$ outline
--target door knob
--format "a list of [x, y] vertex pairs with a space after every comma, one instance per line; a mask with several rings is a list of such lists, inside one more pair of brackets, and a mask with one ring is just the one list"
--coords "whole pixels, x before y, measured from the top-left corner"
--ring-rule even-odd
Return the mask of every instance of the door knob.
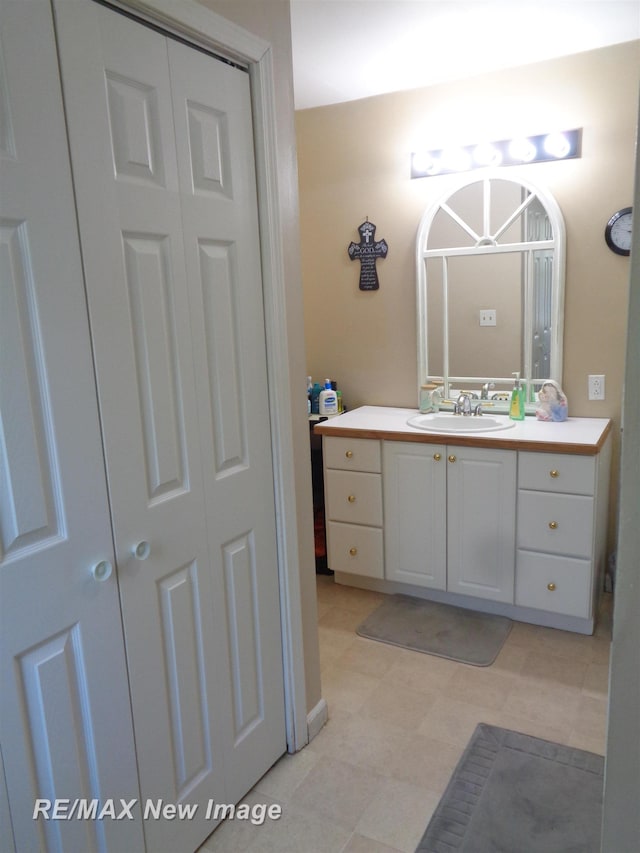
[[103, 582], [107, 580], [112, 575], [112, 564], [107, 560], [101, 560], [92, 567], [91, 572], [93, 577], [96, 581]]
[[554, 530], [558, 528], [558, 522], [556, 521], [551, 521], [548, 526], [549, 526], [550, 529]]
[[452, 455], [447, 456], [450, 463], [455, 463], [456, 461], [456, 456], [452, 454]]
[[347, 499], [349, 503], [353, 503], [357, 500], [356, 499], [355, 495], [349, 495]]
[[437, 462], [441, 460], [441, 454], [439, 453], [434, 453], [433, 455], [433, 459]]
[[356, 556], [357, 554], [357, 548], [355, 547], [351, 547], [349, 550], [349, 551], [350, 556]]
[[547, 589], [550, 591], [555, 591], [556, 589], [556, 587], [555, 583], [552, 582], [547, 585]]
[[151, 549], [149, 541], [142, 540], [131, 550], [136, 559], [145, 560], [149, 557]]

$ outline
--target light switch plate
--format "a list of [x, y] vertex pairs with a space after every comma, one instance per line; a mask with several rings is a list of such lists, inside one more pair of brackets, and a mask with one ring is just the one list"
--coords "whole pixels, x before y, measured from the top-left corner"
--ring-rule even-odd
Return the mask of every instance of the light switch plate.
[[496, 326], [496, 309], [480, 309], [479, 316], [480, 326]]
[[588, 396], [589, 400], [602, 401], [605, 399], [605, 375], [588, 375]]

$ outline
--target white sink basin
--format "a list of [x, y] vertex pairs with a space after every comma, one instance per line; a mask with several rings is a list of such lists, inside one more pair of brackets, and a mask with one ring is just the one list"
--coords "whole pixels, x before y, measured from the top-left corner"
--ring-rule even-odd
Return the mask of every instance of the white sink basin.
[[445, 413], [416, 414], [407, 420], [407, 425], [423, 430], [441, 433], [454, 433], [465, 432], [476, 433], [502, 430], [514, 427], [516, 422], [505, 416], [472, 416], [456, 415]]

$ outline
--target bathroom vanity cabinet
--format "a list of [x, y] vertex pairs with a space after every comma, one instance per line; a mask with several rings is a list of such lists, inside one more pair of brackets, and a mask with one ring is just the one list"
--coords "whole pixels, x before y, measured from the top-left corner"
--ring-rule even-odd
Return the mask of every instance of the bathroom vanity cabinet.
[[365, 406], [315, 427], [323, 435], [327, 515], [328, 561], [336, 582], [413, 595], [511, 617], [519, 620], [592, 634], [606, 561], [606, 542], [611, 446], [611, 422], [605, 419], [571, 419], [559, 425], [528, 419], [501, 433], [426, 434], [406, 424], [415, 410]]
[[383, 512], [381, 463], [381, 443], [376, 440], [340, 438], [324, 439], [324, 457], [325, 509], [327, 520], [328, 565], [335, 571], [383, 579], [384, 575], [383, 536], [382, 530]]
[[544, 454], [520, 452], [518, 462], [518, 505], [516, 568], [517, 581], [515, 603], [522, 606], [538, 608], [580, 617], [590, 613], [594, 562], [599, 543], [598, 512], [606, 498], [597, 494], [599, 475], [596, 456], [575, 457], [564, 454]]
[[516, 454], [512, 451], [459, 446], [454, 444], [439, 445], [384, 441], [385, 576], [391, 580], [504, 602], [513, 602], [514, 586], [513, 562], [515, 535], [516, 472]]

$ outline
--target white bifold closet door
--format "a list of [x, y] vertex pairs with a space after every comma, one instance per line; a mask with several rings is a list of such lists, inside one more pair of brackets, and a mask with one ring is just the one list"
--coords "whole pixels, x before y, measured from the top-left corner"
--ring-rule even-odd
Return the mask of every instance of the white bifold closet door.
[[35, 797], [100, 798], [199, 807], [192, 820], [147, 820], [143, 828], [147, 850], [193, 851], [215, 827], [206, 817], [207, 802], [236, 802], [285, 750], [284, 700], [275, 517], [249, 75], [88, 0], [56, 0], [54, 6], [92, 342], [89, 338], [50, 8], [44, 0], [2, 0], [0, 90], [2, 361], [0, 457], [0, 577], [2, 584], [2, 756], [12, 832], [3, 827], [2, 848], [72, 851], [144, 849], [140, 821], [32, 821]]
[[76, 191], [118, 570], [142, 799], [201, 805], [192, 821], [146, 821], [145, 832], [149, 850], [193, 850], [214, 827], [205, 817], [206, 801], [236, 802], [286, 749], [276, 532], [249, 74], [93, 2], [55, 2], [73, 171]]
[[4, 775], [0, 783], [0, 851], [141, 851], [144, 843], [140, 821], [33, 820], [36, 799], [68, 801], [69, 811], [82, 798], [138, 800], [139, 792], [120, 610], [114, 558], [91, 349], [51, 9], [43, 0], [0, 0], [0, 745]]

